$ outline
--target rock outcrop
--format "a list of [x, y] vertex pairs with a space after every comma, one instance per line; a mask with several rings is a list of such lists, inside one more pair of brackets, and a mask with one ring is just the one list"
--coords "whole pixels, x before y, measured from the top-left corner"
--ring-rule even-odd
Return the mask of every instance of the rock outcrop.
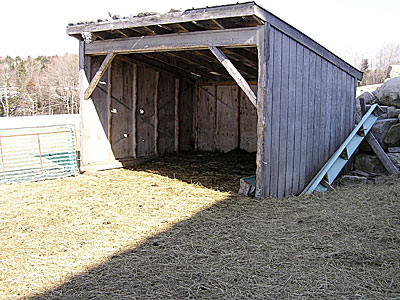
[[400, 108], [400, 77], [396, 77], [390, 79], [384, 83], [382, 85], [379, 89], [377, 95], [379, 102], [380, 103], [384, 105], [398, 107], [396, 108]]

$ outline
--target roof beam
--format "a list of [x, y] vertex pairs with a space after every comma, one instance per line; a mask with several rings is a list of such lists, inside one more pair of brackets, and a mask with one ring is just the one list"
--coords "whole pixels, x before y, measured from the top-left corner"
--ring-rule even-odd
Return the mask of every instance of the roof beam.
[[88, 100], [91, 95], [99, 82], [101, 78], [116, 55], [116, 53], [109, 53], [104, 60], [93, 78], [90, 83], [89, 87], [86, 90], [84, 96], [84, 100]]
[[113, 51], [118, 54], [129, 53], [159, 52], [166, 51], [192, 50], [199, 49], [208, 49], [209, 46], [224, 47], [255, 47], [257, 44], [257, 27], [243, 28], [234, 29], [216, 30], [205, 32], [204, 31], [161, 35], [136, 37], [99, 41], [95, 41], [85, 46], [85, 55], [104, 55]]
[[247, 82], [240, 73], [225, 55], [221, 50], [214, 46], [210, 46], [209, 48], [211, 51], [226, 69], [228, 72], [233, 78], [245, 93], [254, 106], [257, 107], [257, 98]]

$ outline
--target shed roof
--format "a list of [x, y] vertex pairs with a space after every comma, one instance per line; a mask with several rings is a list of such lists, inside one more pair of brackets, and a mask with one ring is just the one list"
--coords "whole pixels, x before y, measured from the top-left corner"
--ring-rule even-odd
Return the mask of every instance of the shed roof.
[[[259, 26], [267, 22], [285, 34], [296, 40], [348, 73], [360, 80], [363, 76], [361, 72], [298, 30], [261, 7], [254, 2], [247, 2], [234, 4], [201, 8], [194, 8], [183, 11], [172, 10], [166, 14], [150, 13], [142, 13], [135, 16], [126, 17], [112, 16], [112, 20], [99, 20], [87, 22], [70, 23], [67, 27], [67, 34], [83, 41], [84, 35], [90, 34], [92, 40], [105, 40], [135, 38], [143, 36], [154, 36], [168, 34], [179, 34], [217, 30], [226, 30], [238, 28], [246, 28]], [[196, 51], [162, 52], [129, 54], [130, 58], [146, 63], [150, 60], [156, 64], [166, 64], [170, 67], [182, 70], [189, 69], [197, 76], [206, 80], [229, 80], [230, 76], [218, 63], [209, 51], [200, 49]], [[224, 52], [233, 62], [247, 80], [257, 80], [257, 47], [248, 47], [236, 48], [222, 47]]]

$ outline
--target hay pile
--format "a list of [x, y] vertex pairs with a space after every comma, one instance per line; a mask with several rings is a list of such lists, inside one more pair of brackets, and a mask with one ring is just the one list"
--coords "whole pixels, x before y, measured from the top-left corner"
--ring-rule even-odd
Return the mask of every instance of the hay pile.
[[[0, 299], [15, 299], [31, 296], [35, 299], [368, 299], [400, 299], [400, 180], [394, 179], [384, 184], [341, 188], [333, 192], [280, 200], [270, 198], [260, 201], [235, 195], [232, 183], [217, 177], [221, 170], [229, 170], [228, 179], [250, 171], [241, 166], [233, 167], [231, 157], [216, 155], [208, 158], [201, 165], [201, 157], [187, 156], [178, 158], [172, 157], [142, 167], [138, 170], [113, 170], [66, 179], [1, 187], [0, 211], [2, 218], [0, 225]], [[209, 172], [201, 185], [193, 176]], [[201, 170], [208, 163], [212, 164], [216, 170]], [[181, 161], [181, 166], [168, 166], [177, 160]]]

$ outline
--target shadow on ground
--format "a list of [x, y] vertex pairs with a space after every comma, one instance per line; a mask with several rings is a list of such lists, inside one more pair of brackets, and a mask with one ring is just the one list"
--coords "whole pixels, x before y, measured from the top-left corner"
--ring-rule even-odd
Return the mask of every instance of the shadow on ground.
[[[224, 200], [159, 234], [149, 238], [142, 244], [130, 250], [110, 257], [109, 261], [71, 278], [64, 284], [44, 294], [29, 298], [33, 300], [58, 299], [257, 299], [394, 299], [398, 296], [399, 276], [395, 274], [399, 267], [397, 249], [399, 241], [395, 239], [399, 227], [381, 230], [375, 224], [385, 222], [388, 212], [368, 218], [370, 213], [382, 207], [371, 193], [366, 193], [360, 190], [339, 196], [334, 192], [322, 196], [285, 199], [266, 199], [261, 201], [232, 194]], [[230, 178], [244, 175], [232, 172], [227, 161], [227, 168], [220, 165], [215, 157], [197, 156], [171, 156], [170, 160], [180, 160], [180, 164], [157, 162], [138, 168], [189, 182], [197, 181], [206, 187], [236, 191], [237, 187], [229, 184]], [[355, 211], [356, 215], [340, 215], [344, 211]], [[388, 240], [385, 245], [377, 238], [383, 235]], [[228, 180], [221, 180], [217, 174], [227, 176]], [[355, 192], [360, 194], [360, 201], [353, 197]]]
[[175, 178], [185, 182], [198, 184], [211, 189], [222, 191], [229, 191], [235, 193], [239, 190], [239, 178], [255, 175], [256, 169], [256, 154], [240, 150], [235, 150], [228, 153], [210, 152], [183, 152], [176, 155], [167, 155], [138, 166], [134, 170], [148, 171], [157, 174], [171, 178]]

